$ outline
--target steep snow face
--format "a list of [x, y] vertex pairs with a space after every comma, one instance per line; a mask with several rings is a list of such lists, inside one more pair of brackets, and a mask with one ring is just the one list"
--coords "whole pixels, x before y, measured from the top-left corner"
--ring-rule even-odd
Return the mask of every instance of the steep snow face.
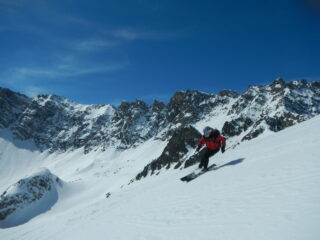
[[47, 153], [41, 153], [37, 148], [32, 141], [23, 141], [17, 140], [12, 137], [12, 133], [7, 129], [0, 129], [0, 189], [0, 193], [4, 192], [6, 188], [25, 176], [26, 174], [31, 173], [37, 168], [42, 166], [41, 164], [48, 155]]
[[148, 141], [136, 148], [122, 151], [82, 154], [81, 151], [63, 154], [52, 154], [45, 163], [49, 169], [65, 180], [66, 186], [62, 190], [57, 203], [47, 212], [34, 218], [25, 224], [13, 228], [1, 229], [0, 239], [16, 240], [33, 239], [102, 239], [106, 237], [113, 239], [195, 239], [204, 240], [212, 237], [218, 240], [233, 239], [260, 240], [284, 240], [301, 239], [318, 240], [320, 233], [318, 225], [320, 221], [320, 157], [320, 116], [312, 119], [275, 133], [264, 134], [257, 138], [243, 143], [234, 149], [229, 149], [223, 154], [219, 153], [210, 159], [210, 163], [218, 164], [217, 170], [207, 172], [190, 183], [181, 182], [180, 178], [192, 171], [195, 167], [179, 170], [163, 169], [161, 174], [145, 178], [127, 185], [130, 181], [145, 164], [160, 155], [166, 144], [159, 141]]
[[14, 227], [27, 222], [34, 217], [49, 210], [58, 200], [58, 194], [57, 187], [62, 187], [62, 181], [51, 173], [48, 169], [43, 169], [26, 178], [21, 179], [16, 183], [8, 188], [0, 197], [0, 228]]

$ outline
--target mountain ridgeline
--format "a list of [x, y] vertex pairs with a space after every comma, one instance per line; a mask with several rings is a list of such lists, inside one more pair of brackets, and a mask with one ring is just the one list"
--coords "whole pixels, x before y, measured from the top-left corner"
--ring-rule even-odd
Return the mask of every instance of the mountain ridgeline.
[[[303, 80], [287, 82], [281, 79], [277, 79], [269, 85], [249, 87], [247, 91], [242, 94], [227, 89], [217, 94], [211, 94], [190, 90], [175, 93], [167, 105], [157, 100], [151, 106], [140, 100], [133, 102], [123, 102], [117, 107], [110, 105], [85, 105], [77, 104], [65, 98], [54, 95], [39, 95], [35, 98], [31, 98], [4, 88], [0, 88], [0, 128], [9, 129], [17, 140], [32, 140], [40, 150], [48, 150], [52, 152], [61, 152], [83, 148], [85, 153], [95, 150], [104, 150], [110, 147], [115, 147], [119, 149], [126, 149], [134, 147], [152, 138], [168, 141], [168, 145], [157, 164], [153, 163], [152, 171], [172, 164], [171, 160], [179, 166], [188, 146], [195, 147], [197, 142], [192, 139], [197, 138], [201, 135], [194, 126], [201, 121], [215, 123], [215, 119], [224, 119], [216, 122], [215, 127], [219, 128], [223, 135], [237, 143], [257, 137], [265, 131], [278, 131], [302, 121], [309, 119], [320, 113], [320, 83]], [[174, 151], [180, 152], [179, 157], [169, 157]], [[180, 142], [179, 147], [175, 148], [170, 147], [170, 144], [176, 144]]]

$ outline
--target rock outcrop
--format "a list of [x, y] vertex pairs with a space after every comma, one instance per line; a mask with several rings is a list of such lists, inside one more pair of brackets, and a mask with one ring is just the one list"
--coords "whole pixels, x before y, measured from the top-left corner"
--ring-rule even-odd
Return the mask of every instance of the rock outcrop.
[[24, 223], [28, 221], [32, 218], [50, 209], [58, 199], [58, 193], [57, 188], [62, 187], [63, 183], [60, 179], [51, 173], [47, 168], [36, 173], [29, 177], [20, 180], [16, 183], [8, 188], [0, 197], [0, 227], [4, 228], [16, 226]]
[[182, 127], [175, 130], [167, 145], [163, 151], [160, 157], [154, 160], [143, 169], [143, 171], [136, 176], [136, 180], [143, 178], [141, 177], [146, 177], [149, 173], [154, 174], [158, 171], [163, 168], [169, 168], [173, 165], [177, 169], [181, 164], [185, 156], [189, 151], [197, 146], [198, 140], [202, 135], [193, 127], [189, 126], [190, 127]]

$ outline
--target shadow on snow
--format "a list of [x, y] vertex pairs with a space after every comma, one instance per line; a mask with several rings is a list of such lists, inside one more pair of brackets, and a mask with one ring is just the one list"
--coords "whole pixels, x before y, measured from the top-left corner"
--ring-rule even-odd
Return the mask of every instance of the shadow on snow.
[[227, 163], [220, 166], [216, 166], [216, 164], [212, 164], [208, 167], [207, 171], [202, 171], [197, 173], [193, 172], [181, 178], [179, 180], [189, 182], [195, 179], [205, 173], [209, 171], [214, 171], [224, 167], [230, 166], [234, 166], [244, 161], [245, 158], [238, 158], [240, 159], [233, 160]]
[[225, 167], [229, 166], [233, 166], [239, 164], [243, 162], [245, 158], [238, 158], [240, 159], [233, 160], [227, 163], [220, 166], [215, 167], [211, 169], [207, 169], [210, 171], [219, 169]]

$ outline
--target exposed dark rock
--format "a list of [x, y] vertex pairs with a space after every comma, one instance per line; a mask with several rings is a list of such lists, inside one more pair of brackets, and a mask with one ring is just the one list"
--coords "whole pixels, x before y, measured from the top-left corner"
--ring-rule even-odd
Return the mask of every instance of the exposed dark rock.
[[265, 129], [263, 127], [259, 127], [259, 128], [254, 129], [247, 134], [247, 135], [242, 138], [242, 141], [246, 140], [250, 140], [257, 137], [263, 133]]
[[311, 110], [310, 107], [310, 100], [313, 102], [318, 102], [319, 100], [317, 96], [309, 98], [311, 97], [305, 94], [306, 93], [302, 93], [295, 91], [292, 94], [288, 95], [283, 98], [283, 102], [286, 109], [290, 112], [302, 115], [302, 114], [306, 114], [307, 115], [313, 112], [312, 108]]
[[226, 121], [222, 129], [222, 135], [226, 136], [231, 137], [239, 135], [243, 132], [247, 130], [249, 127], [253, 125], [253, 121], [249, 118], [245, 118], [241, 117], [240, 118], [232, 120], [233, 121]]
[[219, 92], [218, 95], [224, 97], [228, 97], [235, 98], [239, 96], [239, 95], [236, 91], [230, 90], [223, 90]]
[[266, 120], [266, 122], [269, 126], [270, 130], [274, 131], [275, 132], [282, 130], [284, 127], [280, 119], [278, 118], [267, 117]]
[[280, 117], [267, 117], [265, 120], [268, 125], [269, 125], [269, 129], [272, 131], [277, 132], [284, 129], [284, 128], [292, 126], [296, 123], [301, 121], [298, 117], [290, 113], [287, 113]]
[[160, 112], [165, 109], [166, 106], [163, 102], [155, 100], [152, 105], [152, 110], [156, 112]]
[[201, 113], [205, 110], [204, 108], [208, 104], [201, 104], [209, 100], [212, 96], [208, 94], [197, 91], [191, 90], [187, 90], [189, 91], [175, 93], [171, 99], [168, 105], [168, 113], [167, 117], [168, 121], [174, 124], [179, 123], [183, 125], [187, 125], [194, 122], [198, 121], [201, 116]]
[[320, 89], [320, 82], [312, 82], [311, 85], [311, 87], [315, 88]]
[[272, 90], [271, 89], [272, 93], [277, 93], [283, 91], [283, 90], [286, 86], [286, 85], [285, 81], [281, 78], [277, 78], [270, 86]]
[[164, 168], [162, 167], [170, 168], [174, 164], [179, 164], [180, 161], [190, 148], [195, 148], [201, 135], [196, 129], [190, 126], [191, 127], [183, 127], [175, 130], [175, 131], [161, 155], [160, 157], [154, 160], [144, 168], [142, 172], [137, 175], [136, 178], [138, 180], [148, 175], [151, 170], [151, 174], [154, 174], [155, 171]]
[[[34, 206], [30, 207], [31, 204], [41, 201], [45, 201], [43, 199], [46, 195], [45, 204], [54, 204], [57, 200], [57, 196], [56, 183], [58, 186], [62, 186], [62, 183], [60, 179], [49, 172], [50, 171], [46, 169], [30, 177], [20, 180], [15, 184], [8, 188], [0, 197], [0, 227], [9, 227], [14, 226], [30, 219], [25, 218], [37, 214], [37, 210], [42, 211], [44, 210], [43, 204], [38, 210]], [[23, 211], [20, 218], [19, 217], [15, 220], [6, 221], [7, 217], [16, 211], [19, 212], [20, 210]], [[25, 211], [29, 211], [28, 215]]]
[[[0, 221], [3, 220], [8, 216], [13, 213], [16, 209], [17, 208], [8, 208], [5, 210], [0, 212]], [[11, 203], [14, 204], [14, 202]], [[0, 208], [1, 210], [1, 205]]]
[[0, 113], [1, 111], [0, 118], [0, 128], [7, 128], [14, 122], [18, 119], [18, 117], [21, 113], [27, 106], [31, 100], [26, 96], [12, 91], [8, 89], [4, 88], [0, 88]]

